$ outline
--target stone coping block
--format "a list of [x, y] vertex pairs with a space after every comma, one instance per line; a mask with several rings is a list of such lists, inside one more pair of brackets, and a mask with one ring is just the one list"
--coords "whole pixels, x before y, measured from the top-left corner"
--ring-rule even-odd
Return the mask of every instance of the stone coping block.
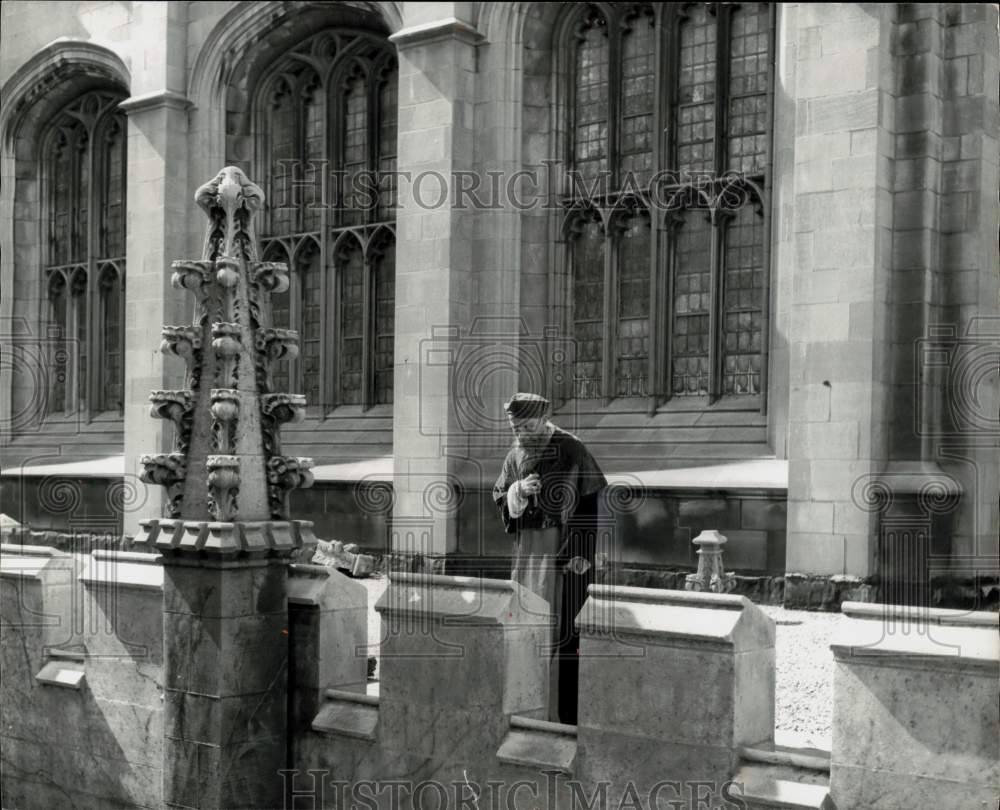
[[367, 610], [367, 592], [363, 585], [331, 568], [321, 565], [294, 563], [289, 566], [287, 588], [289, 603], [320, 608], [327, 610], [361, 608]]
[[84, 569], [78, 579], [86, 585], [113, 585], [124, 588], [146, 589], [162, 591], [164, 577], [159, 554], [102, 550], [94, 550], [85, 564]]
[[1000, 793], [1000, 705], [997, 700], [997, 685], [1000, 674], [1000, 634], [991, 622], [973, 626], [850, 618], [830, 645], [835, 657], [831, 774], [831, 793], [839, 810], [902, 810], [913, 807], [995, 807]]
[[775, 643], [774, 622], [745, 596], [592, 584], [588, 590], [588, 598], [575, 622], [582, 635], [619, 635], [646, 640], [659, 639], [702, 646], [726, 646], [737, 652], [773, 648]]
[[994, 628], [1000, 627], [1000, 613], [987, 611], [965, 611], [961, 610], [915, 606], [879, 604], [856, 602], [844, 602], [841, 608], [842, 614], [857, 619], [908, 621], [918, 623], [951, 626]]
[[0, 577], [35, 579], [40, 579], [45, 570], [71, 568], [74, 563], [72, 556], [48, 546], [40, 546], [5, 543], [0, 545]]
[[874, 616], [865, 616], [844, 623], [830, 646], [837, 661], [851, 662], [890, 667], [908, 665], [922, 667], [981, 671], [1000, 677], [1000, 634], [995, 623], [984, 620], [982, 624], [969, 624], [923, 623], [897, 621], [876, 621]]
[[393, 616], [411, 617], [418, 614], [449, 625], [547, 625], [549, 613], [547, 601], [509, 580], [485, 579], [470, 577], [392, 572], [390, 576], [389, 586], [374, 608], [386, 617]]
[[296, 722], [305, 723], [313, 718], [322, 700], [322, 688], [337, 687], [364, 692], [368, 670], [368, 597], [365, 587], [344, 574], [324, 566], [307, 564], [288, 565], [288, 576], [285, 587], [289, 609], [289, 626], [293, 636], [295, 659], [290, 662], [295, 691], [294, 700], [301, 703], [301, 711], [296, 712]]

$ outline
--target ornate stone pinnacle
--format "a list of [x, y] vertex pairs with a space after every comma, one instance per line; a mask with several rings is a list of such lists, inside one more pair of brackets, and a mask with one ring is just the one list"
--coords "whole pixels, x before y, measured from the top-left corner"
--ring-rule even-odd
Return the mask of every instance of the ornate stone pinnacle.
[[190, 326], [164, 326], [161, 350], [184, 360], [187, 366], [187, 389], [151, 393], [152, 415], [172, 424], [176, 437], [174, 453], [142, 457], [142, 480], [168, 488], [167, 520], [146, 521], [135, 543], [151, 545], [169, 554], [228, 555], [243, 553], [287, 553], [315, 540], [305, 522], [288, 520], [289, 491], [312, 485], [312, 459], [281, 456], [279, 434], [282, 425], [304, 418], [305, 399], [302, 395], [271, 391], [271, 364], [298, 353], [298, 333], [272, 328], [271, 295], [288, 289], [288, 270], [285, 264], [259, 261], [253, 219], [264, 203], [264, 194], [239, 168], [227, 167], [196, 191], [195, 200], [209, 218], [202, 259], [173, 262], [172, 285], [195, 296], [195, 320]]

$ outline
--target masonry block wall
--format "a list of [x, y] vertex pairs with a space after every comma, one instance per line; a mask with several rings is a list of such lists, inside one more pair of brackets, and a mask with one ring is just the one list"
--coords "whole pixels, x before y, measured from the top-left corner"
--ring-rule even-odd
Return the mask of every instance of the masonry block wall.
[[35, 808], [70, 806], [85, 808], [162, 808], [163, 750], [163, 573], [154, 555], [96, 551], [89, 555], [60, 553], [50, 548], [3, 544], [0, 559], [0, 617], [4, 629], [0, 658], [4, 676], [0, 681], [2, 782], [0, 786], [5, 806]]
[[[774, 458], [789, 464], [786, 572], [877, 576], [886, 532], [917, 537], [931, 568], [962, 579], [995, 574], [1000, 396], [992, 363], [998, 341], [998, 257], [993, 214], [998, 179], [998, 51], [995, 7], [988, 4], [830, 4], [782, 4], [776, 11], [768, 413], [683, 415], [582, 412], [561, 415], [563, 426], [580, 433], [610, 470], [624, 472]], [[171, 437], [146, 416], [148, 391], [179, 386], [180, 368], [158, 353], [160, 324], [190, 320], [186, 303], [168, 293], [168, 262], [198, 249], [202, 227], [188, 203], [195, 186], [229, 160], [252, 164], [254, 145], [245, 128], [248, 77], [272, 56], [323, 24], [374, 14], [400, 58], [399, 170], [471, 173], [485, 183], [490, 172], [540, 171], [558, 146], [563, 110], [555, 88], [551, 32], [559, 4], [429, 3], [340, 4], [333, 12], [305, 3], [8, 3], [3, 8], [0, 260], [0, 332], [14, 353], [0, 364], [0, 423], [6, 464], [125, 456], [104, 478], [128, 491], [121, 529], [133, 533], [140, 503], [156, 511], [158, 495], [135, 479], [137, 455], [165, 449]], [[500, 405], [515, 387], [544, 388], [554, 348], [545, 331], [561, 318], [552, 305], [562, 278], [555, 218], [542, 209], [518, 211], [506, 192], [517, 191], [520, 202], [541, 201], [548, 190], [525, 181], [500, 189], [500, 206], [421, 208], [403, 184], [397, 246], [395, 406], [307, 421], [289, 431], [288, 442], [331, 464], [393, 458], [394, 518], [400, 526], [427, 523], [425, 554], [440, 555], [494, 542], [492, 533], [472, 538], [459, 534], [492, 519], [487, 493], [507, 440]], [[61, 103], [90, 86], [115, 87], [128, 96], [128, 210], [124, 411], [91, 419], [36, 420], [41, 357], [34, 346], [42, 328], [40, 191], [32, 137]], [[892, 513], [877, 498], [884, 490], [898, 494]], [[483, 504], [479, 521], [467, 520], [472, 502]]]
[[[896, 529], [877, 497], [914, 501], [903, 521], [931, 534], [927, 577], [947, 568], [949, 557], [967, 572], [994, 567], [995, 543], [982, 529], [995, 522], [996, 467], [985, 460], [996, 448], [995, 420], [981, 417], [976, 399], [996, 411], [997, 382], [964, 370], [996, 344], [997, 286], [995, 241], [982, 217], [982, 183], [995, 187], [997, 105], [994, 92], [997, 43], [986, 20], [996, 13], [990, 6], [937, 5], [885, 7], [834, 5], [799, 7], [794, 14], [795, 169], [793, 219], [796, 264], [791, 309], [788, 450], [790, 480], [787, 570], [876, 575], [886, 533]], [[980, 68], [994, 78], [980, 84]]]

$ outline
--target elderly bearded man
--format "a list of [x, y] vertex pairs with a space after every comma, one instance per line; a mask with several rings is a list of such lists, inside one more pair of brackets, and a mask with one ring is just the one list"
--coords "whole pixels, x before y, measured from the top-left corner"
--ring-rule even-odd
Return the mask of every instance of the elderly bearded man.
[[548, 711], [550, 719], [573, 724], [577, 723], [578, 634], [573, 623], [586, 598], [587, 588], [593, 581], [599, 493], [608, 484], [598, 464], [576, 436], [555, 426], [548, 418], [550, 402], [537, 394], [517, 393], [504, 405], [515, 439], [492, 492], [507, 533], [515, 533], [511, 579], [544, 598], [550, 605], [555, 636], [552, 647]]

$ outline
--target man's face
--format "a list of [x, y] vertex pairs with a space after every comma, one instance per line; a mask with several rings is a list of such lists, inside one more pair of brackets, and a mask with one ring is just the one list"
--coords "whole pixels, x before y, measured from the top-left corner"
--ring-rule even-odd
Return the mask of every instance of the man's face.
[[508, 414], [508, 420], [512, 430], [518, 441], [530, 443], [535, 437], [539, 437], [545, 434], [546, 419], [544, 416], [540, 417], [520, 418], [515, 417]]

